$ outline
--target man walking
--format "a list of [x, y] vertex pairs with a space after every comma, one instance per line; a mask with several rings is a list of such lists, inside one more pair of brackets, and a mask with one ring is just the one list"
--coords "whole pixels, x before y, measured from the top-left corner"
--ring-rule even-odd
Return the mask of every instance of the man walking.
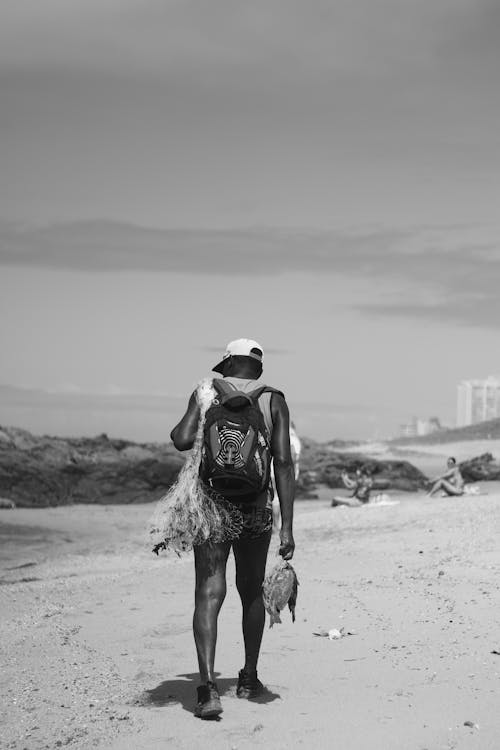
[[[234, 472], [235, 480], [213, 480], [204, 475], [202, 458], [202, 479], [242, 512], [243, 526], [240, 536], [232, 541], [203, 544], [194, 548], [196, 582], [193, 628], [199, 666], [201, 684], [198, 690], [197, 716], [206, 719], [216, 717], [223, 711], [215, 681], [214, 668], [218, 615], [226, 594], [226, 563], [232, 547], [236, 568], [236, 584], [242, 604], [242, 624], [245, 653], [245, 663], [238, 676], [237, 697], [251, 699], [256, 697], [265, 690], [257, 675], [257, 666], [265, 620], [265, 614], [261, 592], [272, 529], [272, 488], [269, 472], [265, 474], [264, 485], [257, 490], [237, 488], [237, 468], [247, 460], [250, 429], [240, 441], [231, 430], [230, 438], [224, 439], [223, 430], [217, 427], [216, 439], [206, 441], [209, 447], [216, 441], [220, 450], [216, 458], [219, 465], [228, 465]], [[274, 465], [275, 483], [281, 509], [280, 553], [285, 560], [291, 559], [294, 551], [293, 528], [293, 507], [295, 486], [294, 469], [290, 447], [289, 411], [283, 394], [259, 382], [262, 374], [263, 349], [255, 340], [239, 339], [229, 343], [222, 360], [212, 369], [224, 377], [213, 381], [221, 403], [234, 392], [246, 394], [257, 402], [263, 421], [263, 435], [257, 430], [259, 441], [259, 456], [255, 458], [259, 468]], [[193, 392], [184, 416], [170, 434], [177, 450], [192, 449], [201, 413]]]

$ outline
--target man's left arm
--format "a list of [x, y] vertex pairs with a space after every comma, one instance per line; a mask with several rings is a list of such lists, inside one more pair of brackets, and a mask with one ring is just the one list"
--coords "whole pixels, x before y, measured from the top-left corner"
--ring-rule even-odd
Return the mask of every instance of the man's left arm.
[[283, 396], [274, 392], [271, 399], [271, 411], [273, 422], [273, 430], [271, 440], [271, 447], [273, 456], [276, 488], [280, 504], [281, 515], [280, 546], [280, 555], [286, 560], [292, 559], [295, 547], [293, 536], [293, 509], [295, 494], [295, 475], [290, 446], [289, 417], [288, 407]]

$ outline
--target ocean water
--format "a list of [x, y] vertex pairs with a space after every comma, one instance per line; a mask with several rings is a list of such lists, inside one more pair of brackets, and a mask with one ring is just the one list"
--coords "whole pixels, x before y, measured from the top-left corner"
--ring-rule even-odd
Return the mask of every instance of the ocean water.
[[150, 554], [149, 526], [148, 522], [153, 509], [153, 503], [137, 506], [112, 505], [108, 506], [84, 504], [46, 508], [19, 508], [0, 512], [0, 583], [37, 575], [36, 566], [65, 558], [70, 569], [82, 572], [98, 557], [110, 558], [126, 549], [130, 555], [139, 553]]

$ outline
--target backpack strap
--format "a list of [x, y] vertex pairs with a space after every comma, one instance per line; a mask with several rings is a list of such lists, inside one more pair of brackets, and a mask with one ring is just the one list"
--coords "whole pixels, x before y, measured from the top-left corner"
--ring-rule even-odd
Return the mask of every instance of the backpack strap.
[[232, 384], [222, 379], [217, 378], [213, 380], [214, 387], [220, 404], [224, 405], [229, 402], [238, 407], [242, 407], [244, 404], [251, 405], [253, 401], [251, 394], [240, 390]]
[[263, 414], [269, 438], [270, 440], [273, 430], [273, 420], [271, 408], [271, 401], [273, 393], [281, 394], [284, 397], [283, 393], [275, 388], [264, 385], [256, 389], [249, 394], [256, 400]]
[[[214, 378], [212, 382], [214, 388], [218, 393], [219, 395], [223, 395], [239, 390], [236, 386], [222, 378]], [[253, 390], [245, 393], [253, 399], [258, 400], [265, 392], [276, 393], [284, 397], [283, 392], [273, 387], [265, 385], [263, 385]]]
[[248, 393], [248, 395], [257, 400], [266, 392], [279, 394], [284, 398], [283, 392], [273, 387], [264, 385]]
[[[271, 402], [272, 394], [276, 393], [284, 397], [283, 392], [270, 386], [263, 385], [251, 391], [246, 392], [246, 395], [250, 397], [258, 403], [263, 415], [269, 435], [272, 433], [273, 425], [271, 410]], [[214, 378], [212, 383], [221, 402], [226, 395], [238, 390], [237, 386], [230, 382], [222, 378]], [[266, 398], [259, 400], [265, 394], [269, 394]]]
[[234, 390], [235, 390], [233, 386], [222, 378], [215, 378], [212, 380], [212, 384], [218, 396], [222, 396]]

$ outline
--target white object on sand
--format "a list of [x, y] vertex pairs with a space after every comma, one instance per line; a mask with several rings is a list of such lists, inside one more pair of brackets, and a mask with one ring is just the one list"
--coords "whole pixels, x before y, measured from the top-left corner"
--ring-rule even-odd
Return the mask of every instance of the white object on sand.
[[389, 495], [385, 493], [380, 493], [373, 498], [368, 505], [389, 506], [399, 504], [398, 500], [391, 499]]
[[344, 635], [344, 628], [339, 629], [333, 628], [328, 631], [328, 636], [329, 640], [334, 640], [341, 639]]
[[475, 485], [467, 484], [464, 487], [464, 494], [469, 495], [480, 495], [481, 493], [481, 489], [479, 485]]

